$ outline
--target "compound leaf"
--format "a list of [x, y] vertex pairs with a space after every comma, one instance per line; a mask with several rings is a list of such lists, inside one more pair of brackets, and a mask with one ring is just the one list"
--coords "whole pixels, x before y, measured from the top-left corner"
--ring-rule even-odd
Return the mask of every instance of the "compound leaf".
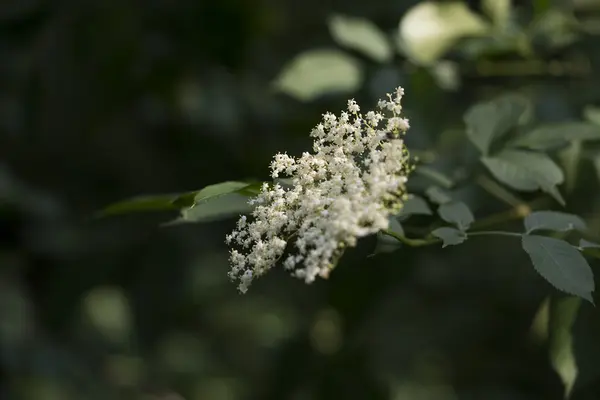
[[522, 246], [529, 256], [537, 272], [545, 279], [556, 288], [569, 294], [575, 295], [593, 303], [592, 293], [595, 287], [593, 273], [587, 262], [581, 253], [574, 247], [565, 241], [549, 237], [534, 235], [523, 235], [522, 240]]

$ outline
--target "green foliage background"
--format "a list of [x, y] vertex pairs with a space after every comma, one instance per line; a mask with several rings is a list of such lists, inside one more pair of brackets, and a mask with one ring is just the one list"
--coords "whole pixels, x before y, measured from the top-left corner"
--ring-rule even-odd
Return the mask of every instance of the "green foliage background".
[[[574, 400], [600, 399], [600, 314], [592, 304], [562, 294], [541, 278], [516, 239], [504, 237], [463, 237], [448, 225], [464, 229], [490, 215], [502, 216], [495, 224], [511, 232], [534, 231], [536, 223], [552, 231], [548, 240], [571, 239], [562, 219], [546, 217], [523, 224], [524, 207], [578, 214], [584, 221], [568, 217], [567, 225], [587, 228], [580, 245], [597, 277], [597, 249], [591, 243], [600, 240], [598, 127], [600, 123], [600, 5], [594, 1], [513, 1], [507, 12], [494, 1], [474, 2], [449, 16], [441, 51], [427, 53], [426, 46], [398, 41], [398, 26], [418, 1], [213, 1], [145, 2], [90, 0], [62, 2], [11, 0], [0, 4], [2, 73], [0, 99], [0, 368], [0, 398], [15, 399], [312, 399], [562, 399], [566, 390]], [[405, 112], [412, 124], [406, 142], [422, 162], [411, 180], [411, 190], [428, 203], [413, 199], [411, 216], [390, 227], [396, 236], [423, 237], [435, 228], [448, 247], [374, 236], [346, 254], [329, 279], [307, 286], [278, 270], [268, 274], [241, 297], [227, 278], [227, 251], [223, 239], [235, 221], [226, 217], [256, 186], [230, 183], [228, 196], [199, 208], [195, 190], [224, 181], [254, 182], [267, 179], [269, 158], [278, 150], [296, 154], [310, 147], [308, 133], [325, 111], [339, 111], [351, 96], [366, 106], [399, 84], [406, 88]], [[104, 207], [120, 199], [159, 193], [182, 193], [140, 202], [135, 207], [162, 211], [92, 219], [100, 208], [117, 214], [128, 210]], [[561, 167], [562, 179], [535, 156], [521, 157], [513, 152], [540, 151]], [[517, 157], [528, 173], [509, 174], [497, 164]], [[432, 223], [431, 214], [437, 203], [446, 203], [442, 223]], [[493, 27], [483, 32], [480, 22], [465, 21], [465, 12]], [[522, 114], [514, 111], [523, 97], [532, 107]]]

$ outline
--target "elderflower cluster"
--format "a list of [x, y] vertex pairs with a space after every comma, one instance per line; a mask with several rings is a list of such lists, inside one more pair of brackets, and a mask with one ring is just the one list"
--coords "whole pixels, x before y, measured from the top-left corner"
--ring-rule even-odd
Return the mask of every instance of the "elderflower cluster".
[[361, 114], [359, 105], [353, 100], [349, 100], [347, 109], [338, 117], [330, 113], [323, 114], [323, 120], [310, 133], [314, 139], [313, 153], [304, 152], [298, 159], [285, 154], [276, 154], [271, 164], [271, 177], [283, 179], [286, 184], [263, 184], [260, 194], [249, 202], [255, 206], [250, 218], [243, 216], [239, 219], [236, 229], [226, 237], [226, 242], [235, 247], [230, 254], [231, 269], [229, 277], [238, 281], [240, 291], [244, 294], [255, 277], [261, 276], [281, 260], [285, 269], [310, 284], [317, 276], [327, 277], [346, 247], [356, 246], [357, 239], [388, 228], [388, 218], [400, 210], [404, 198], [407, 176], [410, 170], [407, 151], [401, 136], [409, 129], [408, 119], [401, 117], [403, 89], [399, 88], [378, 103], [378, 110]]

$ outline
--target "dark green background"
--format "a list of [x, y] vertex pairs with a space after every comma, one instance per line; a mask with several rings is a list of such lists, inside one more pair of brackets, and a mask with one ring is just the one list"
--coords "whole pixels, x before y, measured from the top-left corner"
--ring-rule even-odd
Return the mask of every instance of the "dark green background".
[[[89, 399], [241, 399], [552, 400], [562, 398], [562, 383], [549, 364], [547, 344], [531, 333], [533, 319], [543, 299], [554, 291], [537, 275], [519, 246], [508, 239], [475, 238], [459, 248], [408, 248], [368, 259], [376, 238], [367, 239], [345, 256], [329, 280], [307, 286], [277, 270], [258, 280], [243, 297], [227, 279], [227, 250], [223, 239], [235, 220], [159, 229], [158, 225], [175, 215], [135, 215], [96, 220], [88, 218], [108, 203], [140, 194], [182, 192], [225, 180], [267, 179], [269, 158], [277, 151], [299, 152], [310, 147], [308, 133], [325, 111], [341, 109], [349, 96], [366, 105], [401, 83], [406, 89], [406, 113], [412, 124], [407, 140], [412, 149], [423, 150], [434, 147], [448, 158], [442, 169], [473, 159], [474, 147], [449, 135], [440, 145], [442, 131], [462, 128], [462, 115], [468, 106], [503, 90], [525, 88], [537, 101], [538, 115], [544, 122], [580, 118], [583, 106], [600, 103], [600, 40], [590, 35], [563, 50], [539, 52], [542, 60], [585, 58], [592, 67], [584, 77], [511, 74], [485, 78], [471, 72], [472, 60], [457, 59], [466, 76], [458, 92], [441, 90], [427, 71], [410, 65], [400, 56], [385, 68], [354, 52], [367, 66], [366, 82], [358, 93], [327, 96], [305, 104], [271, 90], [270, 84], [288, 60], [305, 49], [333, 45], [325, 20], [332, 11], [367, 18], [387, 32], [395, 29], [403, 13], [417, 1], [213, 0], [82, 0], [72, 1], [4, 0], [0, 5], [0, 330], [0, 399], [50, 400]], [[567, 196], [570, 209], [593, 215], [598, 209], [598, 182], [591, 167], [582, 170], [577, 188]], [[507, 207], [487, 194], [468, 192], [469, 203], [479, 217]], [[525, 22], [552, 1], [519, 2], [519, 17]], [[591, 372], [590, 384], [578, 398], [594, 400], [599, 376]], [[585, 304], [588, 321], [580, 329], [591, 332], [599, 311]], [[584, 343], [584, 354], [599, 345]], [[582, 17], [599, 17], [587, 10]], [[521, 59], [509, 53], [501, 58]]]

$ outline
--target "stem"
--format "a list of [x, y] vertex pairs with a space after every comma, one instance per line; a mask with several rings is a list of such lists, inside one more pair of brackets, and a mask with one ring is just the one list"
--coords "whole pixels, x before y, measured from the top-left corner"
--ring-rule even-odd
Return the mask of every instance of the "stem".
[[[441, 242], [441, 240], [436, 238], [426, 239], [413, 239], [405, 237], [394, 232], [389, 230], [384, 230], [381, 232], [394, 238], [400, 242], [412, 247], [419, 247], [431, 245], [436, 244]], [[504, 231], [477, 231], [473, 232], [466, 232], [467, 236], [500, 236], [515, 237], [519, 238], [523, 235], [520, 233]]]
[[522, 218], [526, 216], [521, 213], [519, 206], [505, 211], [494, 214], [473, 223], [472, 227], [474, 228], [481, 229], [490, 227], [509, 221]]
[[467, 232], [467, 236], [479, 236], [492, 235], [501, 236], [518, 237], [522, 237], [522, 234], [520, 233], [504, 231], [477, 231], [475, 232]]
[[405, 237], [394, 232], [390, 230], [382, 230], [381, 232], [385, 234], [394, 238], [400, 242], [412, 247], [416, 247], [425, 246], [441, 242], [439, 239], [413, 239]]
[[[475, 222], [471, 227], [475, 229], [480, 229], [496, 225], [515, 219], [520, 219], [526, 216], [534, 209], [546, 203], [548, 199], [544, 197], [535, 200], [529, 203], [519, 201], [513, 208], [496, 214], [493, 214], [485, 218]], [[389, 236], [394, 238], [400, 242], [412, 247], [420, 247], [442, 242], [439, 238], [419, 239], [408, 238], [390, 230], [382, 230], [381, 232]], [[481, 236], [490, 235], [514, 237], [522, 237], [521, 233], [494, 230], [488, 231], [476, 231], [466, 232], [468, 236]], [[504, 188], [500, 187], [503, 191], [507, 191]], [[407, 231], [410, 228], [406, 227]]]

